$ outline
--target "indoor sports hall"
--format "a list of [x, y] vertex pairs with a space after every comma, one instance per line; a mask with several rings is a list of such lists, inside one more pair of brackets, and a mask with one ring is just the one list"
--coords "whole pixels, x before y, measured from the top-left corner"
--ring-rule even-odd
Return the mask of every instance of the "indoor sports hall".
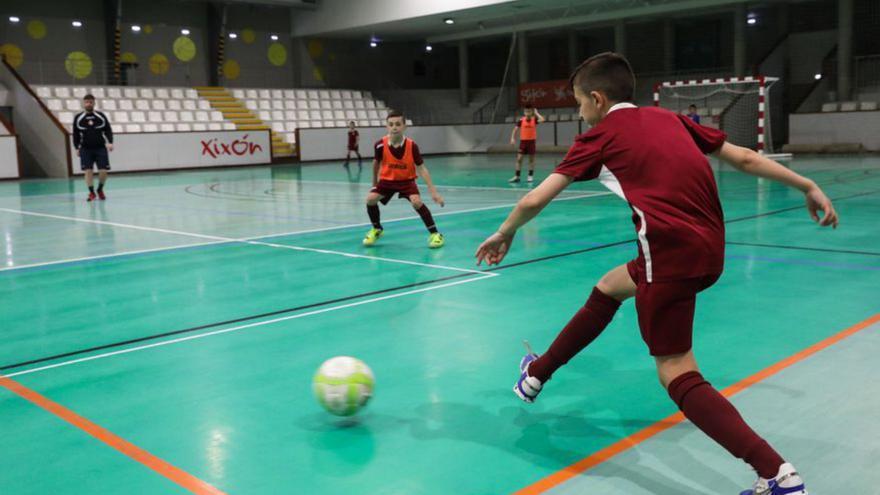
[[[0, 5], [0, 318], [0, 494], [528, 494], [566, 495], [880, 494], [880, 428], [875, 419], [880, 402], [874, 367], [880, 344], [880, 9], [875, 0], [736, 1], [483, 0], [402, 2], [397, 0], [100, 1], [10, 0]], [[518, 232], [499, 265], [476, 264], [476, 250], [553, 172], [577, 138], [602, 125], [583, 120], [569, 77], [586, 58], [609, 50], [626, 56], [637, 78], [632, 104], [669, 110], [812, 180], [833, 203], [840, 225], [824, 228], [811, 218], [800, 190], [747, 174], [711, 153], [707, 158], [723, 209], [724, 271], [717, 283], [697, 296], [692, 345], [702, 375], [803, 478], [807, 489], [750, 491], [756, 472], [698, 429], [661, 386], [632, 300], [625, 301], [599, 337], [556, 372], [534, 404], [514, 395], [526, 341], [541, 355], [608, 271], [640, 255], [653, 234], [623, 193], [605, 180], [574, 181]], [[433, 199], [423, 174], [416, 183], [445, 244], [429, 247], [428, 221], [403, 198], [380, 204], [382, 238], [366, 246], [364, 235], [375, 226], [364, 203], [374, 189], [374, 157], [390, 160], [395, 118], [404, 127], [406, 153], [415, 142], [443, 205]], [[341, 355], [369, 367], [370, 384], [329, 375], [323, 363]], [[529, 118], [537, 119], [533, 176], [523, 142]], [[354, 406], [342, 417], [332, 406], [331, 387], [341, 385]], [[96, 138], [110, 168], [85, 166]]]

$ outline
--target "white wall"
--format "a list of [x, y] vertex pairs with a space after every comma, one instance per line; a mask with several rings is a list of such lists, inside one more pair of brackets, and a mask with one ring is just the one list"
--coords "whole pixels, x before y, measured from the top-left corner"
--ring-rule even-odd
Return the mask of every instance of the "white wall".
[[9, 135], [0, 136], [0, 179], [17, 178], [19, 177], [17, 142], [17, 137]]
[[[227, 166], [238, 165], [264, 165], [271, 162], [271, 146], [270, 133], [266, 131], [212, 131], [210, 132], [191, 132], [116, 134], [114, 138], [114, 151], [110, 153], [111, 171], [120, 172]], [[82, 174], [75, 150], [72, 150], [74, 174]], [[256, 145], [259, 149], [254, 148], [246, 143]]]
[[[508, 141], [512, 124], [490, 124], [485, 125], [417, 126], [409, 127], [406, 132], [406, 136], [414, 140], [423, 154], [486, 152], [491, 146]], [[332, 129], [300, 129], [299, 133], [300, 158], [304, 161], [342, 159], [346, 156], [347, 128], [334, 128]], [[366, 157], [372, 156], [373, 144], [386, 134], [385, 127], [359, 128], [361, 154]]]
[[880, 151], [880, 111], [870, 112], [832, 113], [822, 114], [791, 114], [789, 118], [790, 126], [790, 143], [798, 145], [808, 144], [819, 145], [850, 143], [860, 143], [867, 149], [873, 151]]

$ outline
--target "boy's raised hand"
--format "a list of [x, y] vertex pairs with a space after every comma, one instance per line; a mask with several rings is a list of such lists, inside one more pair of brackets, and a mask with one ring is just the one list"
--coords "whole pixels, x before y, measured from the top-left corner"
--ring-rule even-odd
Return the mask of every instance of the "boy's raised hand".
[[[838, 225], [838, 216], [831, 201], [817, 185], [806, 192], [805, 195], [807, 208], [812, 219], [824, 227], [831, 226], [836, 229]], [[819, 218], [818, 213], [821, 209], [823, 213], [822, 219]]]
[[504, 258], [509, 250], [513, 240], [513, 236], [505, 235], [500, 232], [496, 232], [487, 238], [478, 248], [476, 252], [477, 263], [478, 267], [484, 260], [489, 266], [499, 264]]
[[445, 201], [442, 195], [441, 195], [437, 192], [435, 191], [431, 193], [433, 201], [442, 207], [446, 206], [445, 205]]

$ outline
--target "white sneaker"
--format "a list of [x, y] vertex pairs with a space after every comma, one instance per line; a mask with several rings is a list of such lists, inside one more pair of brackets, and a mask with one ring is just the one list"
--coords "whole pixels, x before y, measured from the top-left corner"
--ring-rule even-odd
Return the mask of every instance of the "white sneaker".
[[520, 182], [520, 176], [516, 175], [514, 176], [507, 181], [510, 183], [516, 183]]
[[786, 463], [781, 466], [777, 475], [774, 479], [766, 479], [759, 477], [751, 489], [741, 492], [740, 495], [808, 495], [803, 481], [792, 464]]
[[529, 175], [527, 181], [528, 183], [532, 183], [534, 180], [533, 175]]

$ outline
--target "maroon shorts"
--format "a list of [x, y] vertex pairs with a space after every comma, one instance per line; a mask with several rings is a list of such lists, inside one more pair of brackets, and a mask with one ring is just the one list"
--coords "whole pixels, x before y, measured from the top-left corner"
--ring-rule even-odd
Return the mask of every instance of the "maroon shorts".
[[348, 147], [348, 151], [353, 151], [357, 152], [358, 151], [358, 147], [357, 145], [349, 144]]
[[397, 194], [399, 198], [407, 199], [412, 195], [421, 195], [415, 180], [392, 181], [388, 180], [380, 180], [377, 185], [371, 189], [371, 192], [380, 194], [382, 197], [380, 201], [384, 206]]
[[721, 275], [717, 274], [679, 280], [648, 283], [640, 279], [635, 259], [627, 264], [628, 272], [637, 286], [635, 301], [641, 334], [652, 356], [665, 356], [684, 353], [690, 350], [692, 346], [693, 324], [697, 294], [713, 285]]
[[521, 140], [518, 153], [524, 155], [536, 155], [536, 140]]

